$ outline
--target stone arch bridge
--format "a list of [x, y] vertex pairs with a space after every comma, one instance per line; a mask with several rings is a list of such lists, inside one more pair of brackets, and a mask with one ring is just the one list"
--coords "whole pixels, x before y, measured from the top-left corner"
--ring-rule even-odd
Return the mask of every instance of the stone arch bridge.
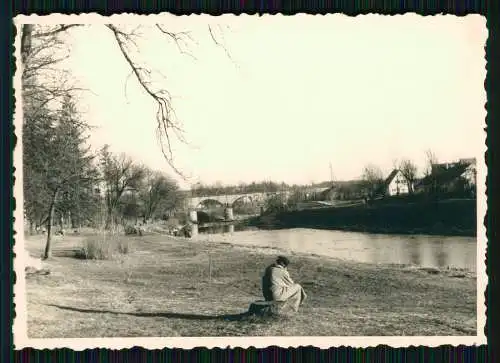
[[227, 208], [232, 208], [236, 203], [240, 201], [244, 201], [258, 203], [263, 203], [270, 197], [278, 195], [283, 195], [286, 199], [290, 193], [287, 191], [285, 192], [278, 192], [256, 193], [246, 193], [226, 195], [209, 196], [191, 197], [186, 198], [186, 208], [194, 210], [201, 209], [204, 203], [208, 201], [214, 202], [223, 206]]

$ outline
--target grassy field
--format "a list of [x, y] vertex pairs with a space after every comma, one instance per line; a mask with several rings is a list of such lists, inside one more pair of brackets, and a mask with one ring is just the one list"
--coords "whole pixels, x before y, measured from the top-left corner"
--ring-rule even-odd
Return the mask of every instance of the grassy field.
[[[35, 275], [27, 277], [28, 321], [28, 336], [34, 338], [193, 336], [243, 336], [248, 335], [281, 336], [418, 335], [476, 335], [476, 277], [468, 272], [453, 270], [428, 270], [405, 266], [371, 265], [312, 256], [292, 255], [291, 275], [308, 291], [309, 298], [297, 315], [284, 319], [250, 317], [243, 315], [252, 301], [261, 299], [260, 278], [263, 269], [274, 260], [276, 251], [265, 249], [254, 249], [213, 242], [205, 243], [157, 235], [139, 237], [122, 237], [129, 240], [130, 252], [116, 260], [97, 261], [74, 258], [75, 253], [89, 236], [72, 236], [58, 237], [54, 243], [54, 257], [45, 264], [52, 272], [47, 276]], [[39, 256], [43, 248], [42, 236], [27, 239], [27, 248], [33, 256]]]

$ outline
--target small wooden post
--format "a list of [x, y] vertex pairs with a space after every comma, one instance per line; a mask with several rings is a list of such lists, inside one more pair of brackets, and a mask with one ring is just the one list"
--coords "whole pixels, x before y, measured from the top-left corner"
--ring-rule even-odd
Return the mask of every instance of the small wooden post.
[[212, 260], [210, 252], [209, 255], [209, 279], [209, 283], [211, 283], [212, 277]]

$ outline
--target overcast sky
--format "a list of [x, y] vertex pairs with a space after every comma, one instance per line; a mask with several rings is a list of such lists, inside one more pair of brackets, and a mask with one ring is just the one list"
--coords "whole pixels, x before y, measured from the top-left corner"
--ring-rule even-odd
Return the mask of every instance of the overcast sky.
[[[335, 179], [346, 180], [360, 177], [364, 164], [373, 163], [389, 173], [395, 159], [409, 158], [423, 169], [426, 149], [431, 149], [441, 161], [478, 156], [484, 143], [485, 94], [483, 84], [485, 76], [484, 44], [487, 36], [484, 19], [478, 16], [360, 16], [353, 18], [340, 15], [320, 16], [227, 16], [216, 18], [201, 16], [175, 18], [169, 15], [155, 20], [174, 30], [190, 30], [195, 41], [187, 48], [196, 59], [180, 54], [175, 46], [150, 26], [142, 27], [143, 35], [139, 43], [140, 59], [167, 78], [161, 82], [174, 96], [174, 108], [186, 131], [189, 146], [177, 144], [175, 148], [175, 164], [196, 182], [212, 183], [220, 180], [225, 184], [267, 179], [295, 183], [330, 180], [330, 162]], [[172, 173], [162, 155], [155, 137], [155, 105], [144, 93], [132, 76], [125, 85], [129, 70], [109, 30], [99, 24], [71, 32], [70, 41], [72, 51], [68, 66], [82, 87], [90, 88], [95, 94], [87, 93], [81, 100], [86, 119], [96, 127], [90, 140], [96, 148], [108, 143], [113, 151], [124, 152], [153, 168]], [[208, 23], [213, 24], [219, 40], [223, 40], [231, 57], [213, 42], [207, 28]], [[133, 18], [117, 18], [120, 24], [130, 24]], [[190, 183], [180, 182], [185, 187]]]

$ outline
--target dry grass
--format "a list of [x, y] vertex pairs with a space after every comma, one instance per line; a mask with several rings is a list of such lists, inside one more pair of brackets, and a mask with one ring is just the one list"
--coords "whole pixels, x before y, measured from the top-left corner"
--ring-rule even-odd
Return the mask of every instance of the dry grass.
[[111, 234], [102, 232], [93, 236], [89, 236], [84, 240], [83, 245], [80, 250], [75, 253], [75, 257], [83, 259], [98, 260], [112, 260], [117, 258], [121, 255], [129, 253], [130, 247], [130, 243], [128, 238], [123, 238], [123, 235]]
[[[252, 301], [261, 299], [260, 276], [265, 266], [274, 260], [274, 256], [263, 252], [225, 244], [195, 242], [157, 235], [140, 237], [124, 237], [133, 247], [133, 251], [117, 260], [81, 260], [73, 258], [68, 251], [78, 250], [83, 238], [66, 236], [55, 242], [54, 258], [47, 263], [51, 271], [51, 275], [30, 277], [27, 281], [28, 313], [28, 334], [34, 338], [66, 337], [185, 336], [229, 336], [264, 335], [268, 336], [347, 335], [476, 335], [476, 276], [464, 272], [444, 271], [437, 273], [401, 266], [380, 266], [298, 255], [292, 256], [291, 274], [308, 291], [309, 299], [298, 314], [286, 320], [252, 318], [242, 315]], [[28, 241], [28, 249], [35, 255], [44, 245], [34, 238]]]

